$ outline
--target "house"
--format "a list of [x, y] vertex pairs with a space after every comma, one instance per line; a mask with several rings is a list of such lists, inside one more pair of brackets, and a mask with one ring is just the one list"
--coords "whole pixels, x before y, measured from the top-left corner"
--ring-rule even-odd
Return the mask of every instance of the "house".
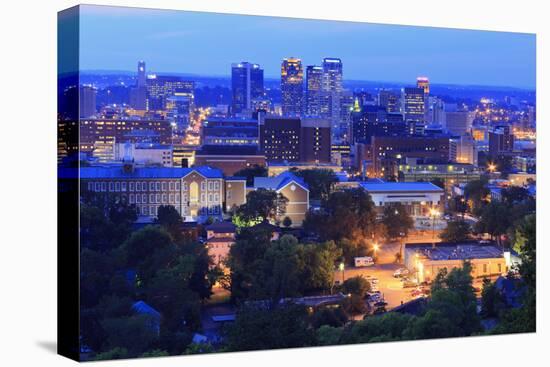
[[140, 315], [144, 315], [146, 320], [146, 325], [150, 330], [154, 332], [158, 335], [160, 335], [160, 330], [161, 314], [155, 309], [143, 301], [136, 301], [131, 307], [132, 311], [136, 314]]
[[278, 221], [282, 222], [284, 218], [288, 216], [292, 221], [292, 226], [297, 227], [301, 226], [309, 209], [309, 187], [303, 180], [287, 170], [274, 177], [256, 177], [255, 176], [253, 190], [262, 189], [273, 190], [287, 198], [288, 200], [285, 213], [281, 213], [277, 218]]
[[214, 265], [223, 265], [223, 261], [228, 257], [231, 246], [235, 241], [236, 227], [233, 223], [224, 221], [225, 222], [217, 222], [205, 227], [207, 235], [206, 245], [208, 250], [208, 254], [211, 258]]

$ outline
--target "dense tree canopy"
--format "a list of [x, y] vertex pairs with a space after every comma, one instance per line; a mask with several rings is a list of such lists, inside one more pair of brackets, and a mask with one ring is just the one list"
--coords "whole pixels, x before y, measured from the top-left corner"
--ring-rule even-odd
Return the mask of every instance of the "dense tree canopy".
[[256, 165], [254, 165], [250, 167], [244, 168], [236, 172], [235, 172], [234, 176], [238, 177], [242, 177], [246, 178], [247, 182], [247, 186], [253, 186], [254, 182], [254, 177], [267, 177], [268, 175], [268, 171], [266, 167], [255, 164]]
[[324, 200], [328, 198], [331, 192], [334, 185], [337, 181], [337, 177], [333, 171], [329, 169], [307, 169], [305, 170], [294, 170], [293, 173], [298, 176], [302, 178], [307, 184], [309, 188], [310, 192], [310, 199], [318, 200], [319, 199]]
[[388, 239], [393, 239], [406, 236], [408, 234], [409, 230], [413, 228], [414, 222], [411, 216], [407, 211], [404, 206], [400, 203], [394, 203], [394, 204], [385, 206], [383, 211], [382, 222], [385, 227], [386, 231], [386, 235]]
[[442, 240], [448, 242], [461, 242], [466, 241], [470, 239], [471, 229], [470, 225], [466, 221], [462, 220], [455, 220], [447, 223], [447, 227], [443, 230], [441, 234], [439, 235]]
[[286, 206], [288, 199], [281, 194], [272, 190], [262, 189], [257, 189], [248, 193], [246, 203], [240, 206], [235, 213], [233, 220], [238, 226], [250, 226], [261, 222], [265, 220], [274, 221], [280, 216], [284, 215], [286, 211]]

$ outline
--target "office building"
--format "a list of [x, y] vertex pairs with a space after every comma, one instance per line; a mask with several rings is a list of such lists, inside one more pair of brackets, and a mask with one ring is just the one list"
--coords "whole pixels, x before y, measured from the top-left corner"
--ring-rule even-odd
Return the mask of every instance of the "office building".
[[281, 86], [282, 112], [283, 116], [294, 117], [298, 117], [302, 115], [303, 111], [303, 69], [301, 59], [292, 57], [283, 59], [281, 67]]
[[116, 143], [114, 146], [114, 161], [125, 162], [133, 162], [139, 165], [152, 166], [173, 167], [173, 149], [171, 145], [164, 145], [153, 143], [133, 143], [127, 142], [125, 143]]
[[[331, 132], [333, 141], [341, 141], [346, 132], [346, 130], [342, 123], [343, 114], [342, 107], [343, 79], [343, 65], [341, 60], [337, 58], [324, 58], [322, 65], [323, 69], [322, 84], [322, 88], [323, 94], [322, 99], [321, 116], [329, 119], [331, 123]], [[353, 102], [353, 96], [351, 96], [351, 105]]]
[[147, 88], [147, 111], [164, 111], [166, 107], [167, 99], [177, 93], [194, 94], [194, 82], [192, 81], [186, 80], [180, 77], [151, 74], [147, 76], [146, 84]]
[[201, 141], [203, 145], [210, 145], [229, 146], [240, 145], [253, 146], [258, 148], [259, 144], [259, 125], [257, 119], [229, 118], [209, 118], [203, 122]]
[[137, 110], [146, 110], [147, 102], [147, 94], [146, 71], [146, 66], [144, 61], [139, 61], [138, 64], [137, 77], [136, 84], [130, 91], [130, 106]]
[[326, 119], [316, 118], [311, 117], [309, 118], [302, 118], [301, 123], [300, 159], [300, 162], [305, 163], [329, 163], [331, 160], [331, 144], [330, 121]]
[[406, 122], [415, 121], [413, 122], [424, 123], [425, 106], [424, 97], [424, 88], [415, 88], [409, 87], [409, 88], [403, 88], [404, 117]]
[[79, 94], [79, 114], [80, 118], [88, 118], [93, 116], [97, 113], [96, 107], [96, 103], [97, 89], [89, 85], [82, 85], [79, 89], [80, 93]]
[[233, 176], [240, 170], [258, 165], [259, 166], [266, 166], [266, 159], [265, 155], [258, 151], [257, 146], [251, 145], [203, 145], [200, 149], [195, 152], [194, 163], [197, 167], [206, 165], [221, 170], [225, 176]]
[[450, 193], [453, 186], [461, 184], [466, 184], [471, 181], [480, 180], [481, 173], [477, 166], [472, 164], [454, 163], [436, 164], [438, 163], [419, 163], [417, 159], [409, 159], [398, 165], [398, 178], [400, 182], [430, 182], [436, 180], [441, 180], [444, 184], [446, 192]]
[[321, 116], [322, 89], [323, 73], [323, 68], [319, 66], [313, 65], [309, 65], [306, 69], [306, 107], [305, 112], [306, 116]]
[[165, 107], [167, 112], [167, 118], [174, 124], [176, 132], [180, 135], [184, 134], [186, 130], [190, 125], [191, 115], [194, 109], [194, 93], [188, 92], [175, 92], [174, 94], [166, 98], [166, 103]]
[[453, 135], [460, 136], [471, 133], [472, 125], [473, 121], [475, 117], [475, 113], [467, 111], [459, 111], [455, 112], [446, 112], [445, 125], [446, 130]]
[[382, 136], [404, 135], [406, 132], [406, 127], [402, 119], [402, 115], [398, 114], [388, 114], [383, 106], [364, 106], [360, 112], [354, 112], [351, 114], [352, 118], [352, 142], [366, 142], [370, 143], [371, 137], [375, 135]]
[[232, 111], [233, 115], [242, 113], [249, 114], [253, 111], [253, 100], [261, 98], [264, 96], [264, 71], [259, 65], [247, 62], [238, 63], [232, 64]]
[[429, 95], [430, 91], [430, 87], [429, 80], [427, 77], [422, 76], [417, 78], [417, 82], [416, 84], [417, 88], [419, 88], [423, 89], [424, 93], [424, 95], [427, 97]]
[[379, 106], [384, 107], [388, 113], [400, 113], [400, 106], [399, 95], [393, 92], [386, 90], [380, 90], [378, 96], [378, 102]]
[[491, 157], [495, 157], [503, 153], [509, 153], [513, 151], [514, 145], [514, 136], [511, 130], [510, 126], [495, 126], [489, 133], [489, 154]]

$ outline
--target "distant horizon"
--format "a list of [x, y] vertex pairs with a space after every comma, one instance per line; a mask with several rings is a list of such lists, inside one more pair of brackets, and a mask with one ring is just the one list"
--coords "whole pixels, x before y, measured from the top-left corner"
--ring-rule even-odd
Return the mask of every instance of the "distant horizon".
[[493, 86], [530, 90], [536, 90], [536, 36], [532, 34], [351, 22], [168, 10], [82, 5], [80, 20], [81, 70], [132, 70], [140, 59], [146, 62], [148, 72], [170, 74], [159, 70], [184, 70], [177, 73], [193, 75], [229, 76], [231, 63], [245, 61], [259, 63], [264, 70], [266, 78], [277, 79], [282, 58], [294, 56], [302, 59], [304, 70], [307, 65], [321, 65], [323, 57], [337, 57], [342, 59], [344, 67], [344, 80], [371, 81], [386, 81], [396, 83], [414, 84], [417, 76], [427, 75], [433, 84]]
[[[536, 87], [523, 87], [519, 86], [501, 85], [471, 84], [465, 84], [441, 82], [433, 82], [428, 76], [431, 86], [448, 86], [471, 87], [480, 87], [504, 89], [508, 89], [529, 92], [536, 92]], [[147, 75], [153, 74], [171, 76], [183, 76], [207, 78], [218, 78], [231, 80], [231, 75], [210, 75], [193, 73], [189, 73], [170, 71], [157, 71], [151, 72], [147, 71]], [[344, 79], [343, 83], [355, 82], [380, 83], [406, 85], [416, 85], [416, 79], [412, 81], [382, 80], [354, 79]], [[83, 73], [95, 74], [108, 73], [112, 75], [121, 74], [137, 75], [137, 71], [127, 70], [103, 69], [81, 69], [80, 72]], [[264, 80], [276, 81], [281, 79], [280, 77], [274, 76], [264, 76]]]

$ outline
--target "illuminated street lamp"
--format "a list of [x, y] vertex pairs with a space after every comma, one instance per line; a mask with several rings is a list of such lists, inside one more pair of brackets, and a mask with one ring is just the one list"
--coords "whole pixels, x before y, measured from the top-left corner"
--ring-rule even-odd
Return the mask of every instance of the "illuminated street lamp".
[[376, 260], [377, 256], [377, 252], [380, 248], [378, 244], [376, 243], [373, 244], [374, 257]]
[[489, 172], [493, 173], [495, 172], [497, 167], [496, 166], [494, 163], [490, 163], [489, 162], [488, 167]]
[[339, 264], [339, 270], [341, 271], [342, 275], [342, 283], [344, 283], [344, 277], [345, 265], [343, 261]]

